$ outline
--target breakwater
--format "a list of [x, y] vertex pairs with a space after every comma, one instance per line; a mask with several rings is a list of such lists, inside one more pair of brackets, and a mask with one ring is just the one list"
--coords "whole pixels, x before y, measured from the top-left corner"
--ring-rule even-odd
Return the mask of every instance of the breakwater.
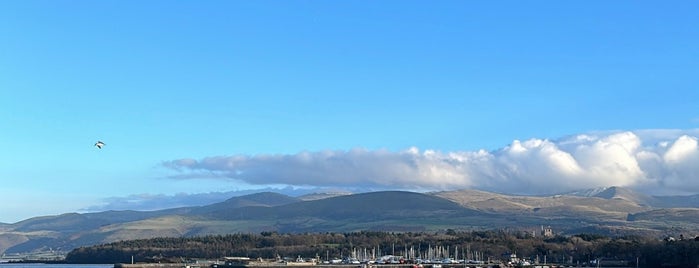
[[[506, 267], [537, 268], [547, 268], [566, 267], [562, 266], [549, 264], [520, 265], [512, 266], [505, 264], [466, 264], [438, 265], [426, 264], [422, 265], [408, 264], [372, 264], [370, 265], [364, 264], [300, 264], [286, 265], [282, 263], [281, 264], [259, 265], [246, 265], [234, 266], [238, 268], [279, 268], [283, 267], [306, 268], [414, 268], [418, 267], [423, 268], [485, 268]], [[121, 264], [114, 264], [114, 268], [207, 268], [212, 267], [212, 263], [187, 264], [183, 263], [153, 263]], [[222, 267], [234, 267], [232, 266], [219, 266]]]
[[[280, 268], [284, 267], [303, 268], [414, 268], [419, 266], [412, 264], [373, 264], [369, 265], [365, 264], [313, 264], [309, 263], [305, 264], [299, 263], [271, 263], [266, 265], [258, 264], [234, 265], [230, 266], [222, 265], [218, 265], [220, 267], [258, 268]], [[126, 264], [120, 263], [114, 265], [114, 268], [198, 268], [211, 267], [214, 263], [200, 263], [196, 264], [174, 263], [146, 263]], [[433, 265], [427, 264], [425, 265], [420, 265], [421, 268], [448, 268], [489, 267], [484, 265]]]

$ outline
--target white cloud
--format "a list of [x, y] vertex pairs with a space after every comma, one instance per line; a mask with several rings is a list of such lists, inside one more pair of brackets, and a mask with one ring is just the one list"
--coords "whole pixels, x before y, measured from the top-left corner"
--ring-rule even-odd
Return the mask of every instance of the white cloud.
[[399, 152], [359, 149], [337, 151], [304, 152], [290, 155], [222, 156], [200, 159], [181, 159], [163, 163], [177, 173], [174, 177], [187, 178], [205, 177], [209, 178], [222, 177], [259, 185], [280, 184], [284, 185], [330, 187], [363, 187], [379, 189], [447, 190], [452, 189], [475, 188], [501, 192], [537, 194], [542, 193], [556, 193], [565, 191], [607, 186], [621, 186], [649, 190], [653, 193], [699, 193], [699, 146], [697, 130], [641, 130], [637, 131], [611, 131], [579, 134], [557, 140], [533, 139], [523, 141], [515, 140], [510, 145], [495, 151], [464, 151], [444, 152], [411, 148]]

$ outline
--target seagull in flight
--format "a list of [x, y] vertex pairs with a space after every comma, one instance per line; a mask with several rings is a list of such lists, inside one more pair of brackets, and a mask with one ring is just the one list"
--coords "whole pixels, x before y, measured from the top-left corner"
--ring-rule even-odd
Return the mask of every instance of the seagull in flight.
[[100, 149], [106, 144], [101, 141], [97, 141], [94, 146], [98, 147]]

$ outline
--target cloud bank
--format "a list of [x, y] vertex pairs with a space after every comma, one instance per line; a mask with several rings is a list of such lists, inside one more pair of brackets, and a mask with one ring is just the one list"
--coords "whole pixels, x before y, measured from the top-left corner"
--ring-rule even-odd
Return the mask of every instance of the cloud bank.
[[555, 140], [542, 139], [516, 140], [506, 147], [491, 151], [484, 150], [444, 152], [414, 148], [396, 152], [384, 150], [364, 150], [304, 152], [290, 155], [219, 156], [200, 159], [180, 159], [162, 163], [175, 172], [174, 178], [218, 178], [231, 179], [255, 185], [281, 185], [378, 189], [433, 190], [475, 189], [518, 194], [547, 194], [598, 187], [619, 186], [628, 187], [654, 194], [696, 194], [699, 190], [699, 130], [639, 130], [599, 132], [574, 135]]

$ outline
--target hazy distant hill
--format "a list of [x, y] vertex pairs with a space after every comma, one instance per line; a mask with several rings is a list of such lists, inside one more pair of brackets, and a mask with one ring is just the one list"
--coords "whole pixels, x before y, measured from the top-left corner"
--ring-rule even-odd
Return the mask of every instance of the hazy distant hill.
[[697, 205], [698, 195], [665, 197], [648, 196], [620, 187], [607, 188], [550, 196], [513, 196], [473, 190], [449, 191], [423, 194], [413, 192], [391, 191], [356, 194], [319, 194], [312, 198], [296, 198], [276, 193], [266, 192], [231, 198], [223, 202], [202, 206], [153, 211], [111, 211], [81, 214], [75, 213], [33, 218], [13, 224], [0, 224], [0, 252], [23, 252], [50, 248], [68, 250], [81, 246], [142, 238], [191, 236], [245, 232], [257, 233], [263, 231], [292, 232], [344, 232], [368, 230], [421, 232], [449, 229], [496, 229], [505, 228], [532, 231], [543, 225], [552, 226], [557, 233], [598, 232], [664, 235], [670, 232], [699, 233], [699, 209]]
[[333, 197], [348, 195], [349, 195], [353, 194], [349, 192], [331, 192], [327, 193], [313, 193], [300, 196], [298, 198], [304, 201], [309, 201], [323, 199]]
[[45, 216], [32, 218], [9, 225], [13, 231], [29, 232], [42, 231], [73, 232], [78, 232], [112, 224], [136, 221], [166, 215], [188, 213], [191, 209], [189, 208], [181, 208], [177, 209], [171, 209], [156, 211], [108, 211], [96, 213], [87, 213], [83, 214], [75, 213], [70, 213], [54, 216]]
[[597, 197], [607, 199], [623, 199], [642, 205], [660, 208], [676, 208], [680, 207], [695, 208], [699, 208], [699, 194], [688, 196], [651, 196], [629, 190], [631, 189], [620, 187], [606, 187], [602, 188], [599, 188], [577, 191], [564, 194], [565, 195], [569, 195], [587, 197]]
[[657, 207], [668, 208], [680, 207], [693, 208], [699, 208], [699, 194], [688, 196], [654, 196], [654, 201], [653, 206]]
[[655, 221], [659, 220], [678, 223], [684, 223], [695, 224], [699, 223], [695, 220], [699, 219], [699, 209], [695, 208], [675, 208], [669, 209], [665, 208], [663, 209], [659, 209], [632, 214], [629, 215], [629, 221], [639, 221], [643, 220], [648, 221]]
[[242, 196], [234, 197], [222, 202], [196, 208], [192, 209], [192, 213], [197, 214], [210, 214], [223, 213], [228, 210], [245, 207], [271, 207], [289, 204], [291, 203], [300, 202], [301, 200], [297, 198], [287, 196], [282, 194], [270, 192], [263, 192]]
[[650, 196], [636, 192], [626, 188], [616, 187], [610, 187], [602, 191], [593, 196], [606, 199], [619, 199], [629, 201], [637, 204], [642, 206], [647, 205], [652, 205], [655, 199]]

